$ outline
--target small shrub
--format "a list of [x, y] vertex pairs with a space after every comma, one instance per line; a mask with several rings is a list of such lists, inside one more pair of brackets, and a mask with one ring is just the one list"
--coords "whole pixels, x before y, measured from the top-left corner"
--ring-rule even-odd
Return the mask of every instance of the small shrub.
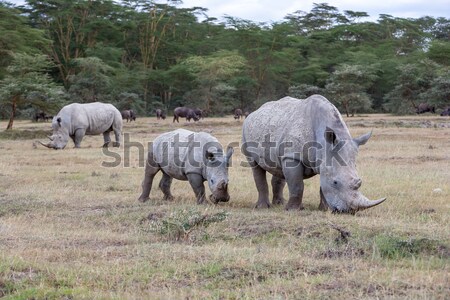
[[207, 228], [210, 224], [221, 222], [227, 218], [228, 214], [227, 212], [220, 212], [213, 214], [202, 214], [196, 210], [177, 210], [169, 215], [168, 217], [160, 218], [151, 218], [151, 230], [167, 237], [172, 240], [178, 241], [182, 240], [185, 241], [189, 241], [191, 233], [196, 230], [201, 230]]

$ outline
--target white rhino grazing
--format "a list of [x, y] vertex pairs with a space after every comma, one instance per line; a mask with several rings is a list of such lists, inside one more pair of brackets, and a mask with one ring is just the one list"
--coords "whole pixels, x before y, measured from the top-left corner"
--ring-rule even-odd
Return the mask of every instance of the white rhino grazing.
[[228, 147], [226, 155], [217, 139], [209, 134], [204, 132], [197, 133], [183, 129], [179, 129], [161, 135], [157, 137], [149, 148], [145, 170], [145, 174], [142, 186], [142, 193], [139, 198], [139, 201], [144, 202], [148, 200], [151, 189], [154, 176], [160, 171], [162, 172], [162, 178], [159, 184], [159, 188], [163, 191], [165, 201], [173, 199], [170, 189], [173, 178], [189, 182], [195, 193], [198, 205], [205, 202], [205, 192], [204, 181], [207, 181], [212, 194], [209, 198], [214, 203], [229, 201], [228, 186], [228, 168], [234, 148]]
[[53, 135], [49, 136], [50, 142], [46, 144], [40, 143], [48, 148], [59, 149], [63, 149], [67, 145], [70, 136], [75, 145], [75, 148], [79, 148], [82, 140], [85, 135], [94, 135], [103, 134], [104, 140], [104, 147], [107, 147], [110, 142], [110, 132], [114, 131], [116, 142], [112, 145], [119, 148], [123, 124], [121, 114], [117, 108], [110, 104], [97, 102], [84, 104], [75, 103], [64, 106], [52, 120]]
[[257, 208], [265, 208], [270, 207], [266, 172], [273, 174], [272, 183], [273, 197], [272, 204], [284, 204], [283, 189], [286, 181], [289, 189], [289, 200], [285, 209], [302, 209], [302, 199], [304, 187], [303, 180], [320, 173], [320, 190], [321, 202], [319, 208], [325, 210], [330, 207], [332, 211], [353, 213], [382, 203], [386, 198], [370, 202], [359, 190], [362, 182], [357, 173], [356, 166], [356, 158], [359, 146], [365, 144], [372, 134], [369, 133], [357, 138], [352, 138], [346, 125], [336, 107], [321, 95], [313, 95], [303, 100], [287, 97], [276, 101], [268, 102], [252, 113], [244, 120], [243, 128], [242, 149], [252, 169], [253, 175], [258, 192]]

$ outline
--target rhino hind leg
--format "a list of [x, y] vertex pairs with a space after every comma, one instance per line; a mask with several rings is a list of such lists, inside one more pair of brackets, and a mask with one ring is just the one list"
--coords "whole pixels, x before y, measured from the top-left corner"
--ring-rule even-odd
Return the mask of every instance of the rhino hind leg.
[[328, 205], [326, 201], [321, 188], [320, 189], [320, 203], [318, 209], [322, 211], [327, 211], [328, 207]]
[[304, 187], [303, 178], [303, 167], [300, 166], [293, 168], [292, 165], [295, 165], [295, 162], [290, 159], [285, 159], [283, 162], [283, 171], [289, 191], [289, 200], [285, 208], [287, 210], [301, 210], [304, 208], [302, 204], [302, 200]]
[[103, 133], [104, 141], [103, 147], [106, 148], [108, 147], [111, 141], [110, 135], [110, 131], [105, 132]]
[[205, 203], [205, 198], [206, 200], [205, 193], [205, 189], [203, 181], [203, 176], [196, 174], [191, 173], [187, 175], [189, 183], [193, 189], [197, 199], [197, 204], [201, 204]]
[[159, 184], [159, 188], [160, 188], [164, 195], [164, 200], [173, 200], [173, 197], [170, 190], [172, 182], [172, 177], [171, 177], [164, 172], [163, 173], [163, 174]]
[[270, 206], [268, 192], [269, 194], [268, 187], [268, 186], [266, 178], [266, 171], [261, 168], [260, 166], [256, 165], [256, 166], [252, 168], [252, 171], [254, 179], [258, 192], [258, 199], [255, 208], [269, 208]]
[[285, 203], [285, 200], [283, 196], [283, 190], [286, 183], [286, 181], [282, 178], [276, 176], [272, 176], [271, 182], [273, 194], [272, 204], [275, 205], [281, 205]]
[[146, 162], [144, 179], [142, 183], [142, 192], [139, 198], [137, 199], [141, 202], [145, 202], [149, 200], [149, 196], [152, 186], [154, 176], [156, 175], [159, 170], [159, 167], [155, 162], [153, 158], [153, 152], [149, 151], [148, 154], [147, 162]]

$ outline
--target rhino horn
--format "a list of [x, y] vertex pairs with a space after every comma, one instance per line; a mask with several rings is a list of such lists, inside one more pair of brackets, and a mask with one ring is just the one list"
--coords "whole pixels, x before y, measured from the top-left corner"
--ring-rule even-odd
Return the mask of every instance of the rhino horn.
[[50, 143], [45, 144], [39, 141], [40, 144], [48, 148], [55, 149], [55, 148], [54, 144], [50, 142]]
[[51, 141], [53, 141], [54, 137], [53, 139], [53, 136], [47, 136], [47, 138]]
[[362, 210], [373, 207], [380, 204], [386, 200], [386, 198], [382, 198], [377, 200], [372, 201], [367, 199], [366, 197], [361, 195], [354, 203], [355, 208], [358, 210]]

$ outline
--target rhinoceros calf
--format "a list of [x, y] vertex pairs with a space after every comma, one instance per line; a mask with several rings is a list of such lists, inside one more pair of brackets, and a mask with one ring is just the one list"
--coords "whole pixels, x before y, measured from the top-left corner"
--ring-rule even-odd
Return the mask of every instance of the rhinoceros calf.
[[170, 189], [173, 178], [189, 182], [197, 198], [197, 203], [202, 204], [205, 200], [205, 194], [204, 181], [207, 181], [212, 194], [209, 199], [215, 203], [229, 201], [228, 186], [228, 166], [233, 152], [233, 148], [228, 148], [225, 156], [222, 148], [217, 139], [209, 134], [202, 132], [197, 133], [183, 129], [179, 129], [158, 136], [154, 141], [148, 152], [148, 156], [145, 169], [145, 174], [142, 186], [143, 189], [138, 201], [144, 202], [148, 200], [151, 189], [154, 176], [160, 171], [163, 173], [159, 186], [164, 195], [164, 199], [173, 199]]
[[53, 134], [49, 137], [50, 141], [48, 144], [40, 143], [48, 148], [59, 149], [64, 149], [71, 137], [75, 145], [75, 148], [79, 148], [82, 140], [85, 135], [94, 135], [103, 134], [104, 140], [104, 147], [107, 147], [110, 142], [110, 132], [114, 131], [116, 142], [112, 145], [119, 148], [122, 129], [122, 116], [118, 109], [111, 104], [96, 102], [84, 104], [74, 103], [63, 107], [57, 115], [53, 118], [52, 123]]
[[357, 138], [352, 138], [338, 110], [325, 98], [319, 95], [313, 95], [304, 100], [287, 97], [277, 101], [268, 102], [252, 113], [245, 120], [243, 126], [242, 149], [250, 164], [258, 192], [258, 200], [255, 206], [259, 208], [269, 207], [268, 186], [266, 180], [266, 172], [272, 173], [273, 204], [283, 203], [283, 188], [286, 182], [289, 189], [289, 200], [285, 209], [302, 209], [302, 201], [304, 185], [303, 180], [320, 173], [320, 190], [321, 202], [320, 209], [325, 209], [329, 206], [333, 211], [344, 212], [352, 212], [371, 207], [383, 202], [385, 199], [370, 201], [358, 191], [361, 181], [356, 170], [356, 157], [359, 146], [365, 144], [372, 134], [370, 133]]

